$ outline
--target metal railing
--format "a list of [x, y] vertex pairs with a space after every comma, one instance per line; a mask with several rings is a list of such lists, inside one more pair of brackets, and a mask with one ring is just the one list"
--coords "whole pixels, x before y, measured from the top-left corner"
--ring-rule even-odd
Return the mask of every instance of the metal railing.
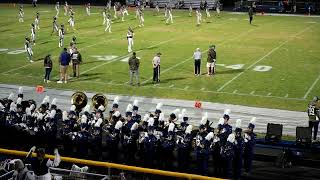
[[[97, 161], [81, 159], [74, 158], [68, 157], [62, 157], [61, 155], [61, 161], [77, 164], [80, 164], [90, 166], [109, 168], [119, 169], [121, 170], [132, 171], [142, 173], [149, 174], [179, 178], [189, 179], [206, 180], [223, 180], [223, 179], [212, 177], [202, 176], [200, 175], [183, 173], [167, 171], [155, 169], [146, 168], [131, 166], [125, 165], [106, 162]], [[22, 151], [13, 150], [0, 148], [0, 154], [14, 155], [17, 156], [26, 156], [28, 152]], [[54, 159], [54, 155], [46, 155], [47, 158]], [[34, 152], [32, 156], [37, 156]]]

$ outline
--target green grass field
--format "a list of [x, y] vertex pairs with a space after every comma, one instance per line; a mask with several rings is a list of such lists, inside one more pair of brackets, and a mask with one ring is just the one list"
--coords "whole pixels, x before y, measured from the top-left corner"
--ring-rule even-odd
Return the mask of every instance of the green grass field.
[[[76, 35], [78, 42], [77, 46], [83, 57], [83, 63], [80, 67], [81, 75], [80, 79], [73, 79], [67, 84], [59, 84], [52, 82], [45, 86], [49, 88], [69, 89], [143, 96], [197, 100], [253, 106], [294, 110], [304, 111], [307, 103], [315, 95], [320, 95], [320, 43], [320, 18], [300, 17], [255, 16], [254, 25], [248, 25], [247, 15], [237, 15], [223, 12], [220, 18], [213, 16], [197, 28], [195, 15], [189, 17], [187, 11], [173, 10], [174, 24], [166, 25], [162, 13], [156, 16], [153, 11], [145, 10], [145, 27], [141, 28], [137, 27], [139, 21], [134, 18], [134, 11], [130, 10], [125, 22], [114, 20], [111, 34], [104, 32], [103, 19], [101, 14], [102, 8], [92, 7], [92, 15], [87, 17], [83, 6], [74, 7], [75, 15], [75, 31], [69, 29], [66, 33], [65, 42], [66, 47], [71, 40], [72, 36]], [[52, 18], [55, 14], [54, 5], [42, 6], [35, 9], [25, 4], [25, 23], [18, 23], [18, 8], [1, 4], [0, 9], [0, 83], [18, 84], [34, 86], [43, 84], [43, 67], [42, 58], [50, 52], [55, 62], [51, 78], [56, 81], [58, 74], [58, 57], [61, 50], [58, 46], [58, 36], [50, 36], [52, 29]], [[129, 79], [127, 62], [125, 61], [128, 56], [126, 34], [128, 26], [135, 27], [134, 50], [141, 59], [140, 73], [141, 87], [126, 85]], [[206, 73], [206, 51], [211, 44], [215, 44], [217, 49], [217, 74], [213, 77], [201, 76], [196, 78], [193, 73], [193, 51], [198, 47], [204, 52], [202, 63], [202, 73]], [[37, 42], [33, 49], [35, 62], [31, 64], [27, 61], [26, 53], [13, 54], [9, 52], [24, 48], [24, 36], [30, 36], [30, 25], [34, 20], [36, 11], [40, 11], [40, 29], [36, 34]], [[156, 52], [161, 52], [161, 84], [156, 86], [152, 84], [152, 70], [151, 61]], [[57, 23], [64, 23], [68, 29], [67, 21], [68, 17], [64, 16], [62, 7]], [[118, 56], [110, 61], [105, 56]], [[203, 20], [205, 15], [203, 11]]]

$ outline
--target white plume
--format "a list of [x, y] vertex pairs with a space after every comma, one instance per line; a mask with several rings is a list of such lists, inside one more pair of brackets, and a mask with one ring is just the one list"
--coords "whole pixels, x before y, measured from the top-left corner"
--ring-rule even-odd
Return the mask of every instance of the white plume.
[[105, 107], [102, 105], [101, 104], [98, 108], [98, 110], [103, 111], [105, 110]]
[[181, 113], [182, 117], [187, 117], [187, 113], [186, 109], [182, 109]]
[[22, 100], [22, 98], [20, 97], [18, 98], [17, 99], [17, 104], [21, 104]]
[[11, 102], [10, 107], [9, 111], [10, 109], [10, 111], [14, 111], [15, 113], [17, 105], [13, 102]]
[[81, 122], [82, 124], [86, 124], [87, 122], [87, 116], [86, 115], [82, 115], [81, 118]]
[[9, 100], [13, 100], [14, 96], [15, 95], [11, 92], [8, 97]]
[[68, 119], [68, 115], [67, 111], [63, 111], [62, 115], [63, 121], [69, 120]]
[[255, 124], [256, 120], [256, 117], [252, 117], [252, 119], [250, 121], [251, 124]]
[[175, 109], [172, 113], [176, 115], [177, 117], [180, 112], [180, 109]]
[[27, 116], [31, 116], [31, 110], [28, 106], [26, 109], [26, 112]]
[[159, 117], [159, 121], [164, 121], [166, 119], [164, 117], [164, 113], [160, 113]]
[[153, 119], [152, 117], [148, 119], [148, 126], [153, 126], [154, 124], [154, 117]]
[[214, 133], [213, 132], [209, 132], [211, 133], [208, 133], [206, 137], [204, 138], [209, 141], [214, 137]]
[[235, 133], [234, 135], [233, 133], [229, 135], [227, 139], [228, 142], [234, 143], [235, 141]]
[[120, 130], [118, 129], [122, 128], [123, 124], [122, 121], [119, 120], [119, 122], [118, 120], [115, 126], [115, 129]]
[[114, 99], [113, 104], [118, 104], [119, 102], [119, 97], [117, 95]]
[[179, 123], [183, 122], [183, 118], [182, 114], [179, 114], [178, 117], [178, 122], [181, 122]]
[[205, 125], [206, 124], [208, 119], [208, 115], [206, 111], [204, 115], [203, 115], [200, 123], [201, 125]]
[[23, 94], [23, 87], [20, 86], [18, 90], [18, 94]]
[[56, 110], [54, 109], [50, 111], [50, 116], [49, 116], [52, 120], [54, 118], [56, 114]]
[[139, 102], [136, 98], [133, 102], [133, 106], [137, 106], [138, 108]]
[[241, 128], [242, 119], [241, 121], [241, 119], [237, 119], [236, 122], [236, 128]]
[[75, 105], [71, 105], [70, 110], [71, 111], [75, 111], [76, 107]]
[[225, 109], [224, 113], [225, 115], [229, 115], [231, 112], [231, 110], [229, 109]]
[[49, 100], [50, 97], [46, 95], [43, 100], [42, 103], [43, 104], [49, 103], [50, 99]]
[[219, 125], [223, 125], [224, 123], [224, 119], [222, 118], [220, 118], [218, 124]]
[[91, 107], [88, 103], [84, 108], [84, 112], [90, 112], [90, 109]]
[[148, 113], [144, 115], [143, 120], [145, 122], [147, 122], [149, 118], [150, 115]]
[[185, 131], [186, 134], [191, 134], [193, 127], [192, 125], [188, 125]]
[[33, 103], [30, 107], [30, 109], [31, 111], [35, 109], [35, 105]]
[[157, 103], [156, 108], [157, 110], [161, 110], [163, 105], [162, 103]]
[[132, 112], [133, 108], [132, 104], [128, 104], [126, 110], [126, 112]]
[[132, 126], [130, 130], [133, 131], [133, 130], [137, 130], [139, 125], [136, 121]]
[[175, 125], [174, 123], [170, 123], [169, 125], [168, 132], [173, 131], [174, 131]]
[[121, 115], [119, 111], [115, 111], [113, 114], [113, 116], [118, 117]]
[[1, 102], [0, 103], [0, 110], [3, 110], [5, 108]]
[[57, 98], [53, 98], [51, 105], [56, 105], [57, 101]]

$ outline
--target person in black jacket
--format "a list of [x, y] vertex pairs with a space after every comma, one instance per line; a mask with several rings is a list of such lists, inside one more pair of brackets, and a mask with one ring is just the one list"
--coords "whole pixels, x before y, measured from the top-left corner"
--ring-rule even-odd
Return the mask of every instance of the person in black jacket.
[[49, 53], [44, 59], [44, 66], [45, 70], [44, 83], [49, 83], [50, 81], [50, 76], [52, 69], [52, 61], [51, 56]]

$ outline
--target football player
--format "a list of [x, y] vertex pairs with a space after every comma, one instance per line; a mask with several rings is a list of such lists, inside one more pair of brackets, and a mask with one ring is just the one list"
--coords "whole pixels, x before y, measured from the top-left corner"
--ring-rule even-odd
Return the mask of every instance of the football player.
[[64, 26], [62, 23], [61, 26], [59, 30], [59, 46], [57, 47], [61, 48], [63, 46], [64, 38], [65, 31], [64, 30]]
[[32, 59], [33, 53], [30, 40], [27, 36], [25, 39], [26, 40], [25, 43], [25, 49], [27, 53], [27, 57], [30, 62], [32, 63], [33, 62]]
[[35, 26], [33, 22], [31, 25], [31, 41], [33, 44], [34, 46], [35, 44], [35, 39], [36, 39], [35, 35], [36, 31], [35, 33]]
[[55, 8], [56, 12], [56, 17], [58, 17], [60, 10], [60, 6], [59, 2], [56, 2]]
[[34, 24], [35, 25], [35, 29], [39, 29], [38, 30], [40, 29], [39, 24], [40, 16], [39, 12], [37, 12]]
[[24, 22], [24, 20], [23, 17], [24, 19], [24, 14], [23, 7], [24, 6], [20, 5], [19, 12], [19, 22]]

